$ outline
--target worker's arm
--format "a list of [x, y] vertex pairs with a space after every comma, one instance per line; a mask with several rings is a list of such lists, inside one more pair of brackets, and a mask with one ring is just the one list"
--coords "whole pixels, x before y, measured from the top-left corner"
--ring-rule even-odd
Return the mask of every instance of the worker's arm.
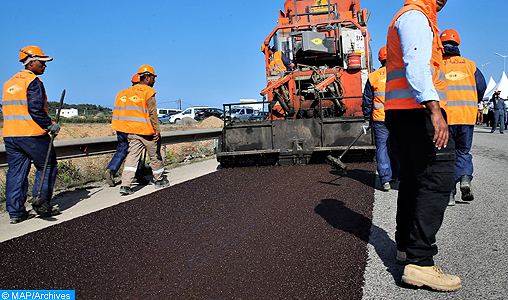
[[292, 71], [291, 60], [288, 59], [282, 51], [281, 53], [281, 58], [283, 62], [284, 65], [286, 66], [287, 70]]
[[154, 134], [154, 140], [157, 141], [160, 139], [160, 129], [157, 111], [156, 103], [155, 99], [155, 95], [153, 95], [147, 100], [147, 104], [149, 112], [150, 119], [154, 128], [155, 133]]
[[44, 86], [42, 82], [39, 78], [35, 78], [29, 85], [27, 89], [27, 99], [28, 111], [33, 120], [43, 129], [47, 130], [47, 129], [52, 123], [51, 119], [48, 115], [45, 109], [46, 102], [45, 100], [46, 96]]
[[486, 82], [484, 76], [481, 71], [477, 68], [476, 67], [475, 76], [476, 85], [477, 89], [478, 101], [482, 100], [487, 87]]
[[419, 104], [430, 100], [439, 101], [439, 97], [434, 85], [432, 77], [430, 62], [432, 56], [433, 34], [427, 18], [421, 11], [411, 10], [400, 16], [396, 22], [395, 27], [400, 38], [403, 55], [403, 59], [406, 67], [406, 78], [410, 89], [415, 99], [415, 102]]
[[435, 130], [435, 133], [433, 139], [434, 144], [435, 142], [435, 147], [441, 150], [442, 147], [446, 148], [448, 143], [449, 135], [449, 130], [448, 125], [445, 120], [443, 115], [438, 101], [429, 101], [424, 103], [427, 109], [429, 109], [431, 113], [431, 120]]
[[374, 91], [369, 79], [368, 79], [365, 86], [363, 94], [362, 109], [363, 115], [365, 120], [370, 120], [372, 115], [372, 110], [374, 95]]

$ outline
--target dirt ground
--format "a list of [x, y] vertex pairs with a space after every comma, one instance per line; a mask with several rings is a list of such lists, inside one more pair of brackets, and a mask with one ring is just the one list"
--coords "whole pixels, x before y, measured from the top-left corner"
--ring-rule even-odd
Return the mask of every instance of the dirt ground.
[[[74, 139], [98, 137], [109, 136], [114, 136], [116, 135], [115, 131], [111, 130], [111, 124], [107, 123], [83, 123], [79, 124], [69, 123], [61, 124], [61, 130], [55, 140], [61, 140]], [[163, 132], [204, 129], [215, 128], [219, 128], [223, 126], [223, 121], [215, 117], [210, 117], [193, 125], [188, 125], [160, 124], [162, 133]], [[0, 144], [3, 144], [3, 137], [1, 135]]]
[[[55, 185], [55, 192], [61, 192], [66, 190], [72, 186], [77, 187], [73, 182], [88, 182], [102, 179], [102, 175], [108, 164], [113, 154], [70, 159], [62, 161], [63, 165], [59, 165], [59, 171], [66, 174], [57, 176], [57, 182]], [[186, 163], [190, 160], [199, 160], [214, 154], [214, 140], [207, 140], [205, 141], [165, 145], [163, 148], [163, 156], [166, 158], [167, 170], [177, 166], [182, 162]], [[115, 136], [116, 132], [111, 130], [111, 125], [108, 123], [85, 123], [79, 124], [67, 123], [62, 125], [56, 140], [77, 139], [107, 136]], [[200, 122], [196, 122], [191, 120], [177, 124], [168, 124], [160, 125], [162, 132], [219, 128], [223, 127], [223, 121], [215, 117], [210, 117]], [[0, 199], [4, 199], [6, 168], [1, 168], [0, 173]], [[33, 181], [35, 169], [33, 167], [29, 176], [31, 182]], [[0, 212], [4, 210], [4, 202], [0, 201]], [[0, 138], [0, 143], [3, 144], [3, 138]], [[65, 181], [60, 183], [59, 179]]]

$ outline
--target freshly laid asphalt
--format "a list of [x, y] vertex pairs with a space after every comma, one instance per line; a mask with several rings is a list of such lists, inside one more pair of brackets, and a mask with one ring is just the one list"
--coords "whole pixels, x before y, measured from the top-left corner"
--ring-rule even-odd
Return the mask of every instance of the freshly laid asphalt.
[[76, 299], [334, 299], [362, 299], [363, 273], [367, 263], [367, 248], [374, 198], [375, 164], [349, 165], [349, 177], [344, 177], [324, 165], [317, 166], [225, 169], [133, 200], [13, 239], [0, 244], [1, 262], [0, 289], [55, 289], [76, 290]]
[[[374, 164], [348, 164], [350, 174], [342, 176], [326, 166], [225, 169], [91, 213], [2, 242], [0, 246], [0, 289], [70, 289], [76, 291], [76, 299], [393, 299], [508, 299], [508, 232], [506, 222], [508, 211], [508, 187], [506, 178], [508, 162], [508, 134], [491, 133], [485, 126], [476, 126], [472, 152], [475, 168], [473, 186], [476, 200], [462, 203], [459, 192], [456, 205], [447, 209], [443, 225], [437, 236], [438, 253], [434, 260], [444, 271], [461, 277], [464, 288], [452, 293], [439, 293], [424, 289], [416, 289], [400, 283], [403, 267], [396, 264], [394, 234], [397, 191], [380, 192]], [[30, 220], [16, 225], [0, 226], [4, 230], [43, 220]]]

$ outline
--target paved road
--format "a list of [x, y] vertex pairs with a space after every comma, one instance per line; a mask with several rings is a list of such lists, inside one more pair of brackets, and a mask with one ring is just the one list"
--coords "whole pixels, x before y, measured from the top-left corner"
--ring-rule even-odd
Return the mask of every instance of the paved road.
[[[443, 226], [438, 235], [439, 252], [435, 262], [446, 271], [461, 276], [464, 288], [455, 293], [438, 293], [422, 289], [413, 289], [401, 284], [402, 267], [395, 264], [395, 244], [394, 239], [396, 191], [382, 192], [377, 189], [372, 164], [350, 165], [353, 170], [349, 177], [343, 177], [321, 166], [224, 170], [170, 187], [162, 192], [156, 192], [92, 213], [29, 234], [19, 233], [15, 239], [4, 238], [0, 246], [1, 259], [0, 288], [57, 288], [76, 289], [79, 299], [126, 299], [138, 297], [144, 299], [454, 299], [508, 299], [508, 261], [507, 198], [508, 135], [490, 134], [488, 128], [476, 127], [473, 148], [475, 168], [473, 184], [476, 200], [470, 203], [460, 202], [447, 210]], [[2, 220], [1, 231], [16, 228]], [[31, 220], [15, 226], [27, 226], [44, 220]], [[95, 198], [101, 192], [89, 193], [85, 198]], [[67, 208], [68, 214], [80, 203]]]
[[472, 183], [475, 196], [474, 202], [457, 202], [456, 206], [447, 209], [442, 227], [437, 236], [438, 254], [435, 258], [436, 264], [446, 272], [460, 276], [463, 282], [463, 289], [453, 293], [438, 293], [420, 289], [416, 290], [401, 286], [400, 281], [403, 268], [395, 264], [396, 246], [394, 240], [396, 201], [396, 190], [387, 193], [376, 190], [369, 249], [369, 261], [365, 274], [364, 299], [508, 299], [508, 227], [507, 223], [508, 209], [508, 134], [490, 133], [490, 129], [483, 126], [476, 126], [472, 152], [475, 169]]

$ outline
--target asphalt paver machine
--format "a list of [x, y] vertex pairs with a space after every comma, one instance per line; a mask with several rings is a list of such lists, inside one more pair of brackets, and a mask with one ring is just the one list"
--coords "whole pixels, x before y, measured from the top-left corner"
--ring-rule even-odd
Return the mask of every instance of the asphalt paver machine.
[[[340, 155], [355, 139], [362, 130], [363, 116], [361, 107], [363, 90], [369, 74], [372, 70], [372, 58], [370, 46], [370, 36], [367, 25], [369, 13], [366, 9], [360, 9], [360, 0], [286, 0], [283, 11], [279, 11], [278, 24], [263, 42], [265, 58], [267, 86], [261, 92], [264, 110], [268, 112], [267, 119], [247, 122], [226, 122], [218, 149], [217, 158], [222, 167], [281, 165], [299, 165], [324, 163], [327, 155]], [[372, 161], [375, 154], [374, 137], [370, 133], [358, 139], [342, 160], [346, 161]], [[291, 71], [287, 70], [280, 72], [270, 70], [270, 58], [269, 49], [282, 52], [294, 65]]]

